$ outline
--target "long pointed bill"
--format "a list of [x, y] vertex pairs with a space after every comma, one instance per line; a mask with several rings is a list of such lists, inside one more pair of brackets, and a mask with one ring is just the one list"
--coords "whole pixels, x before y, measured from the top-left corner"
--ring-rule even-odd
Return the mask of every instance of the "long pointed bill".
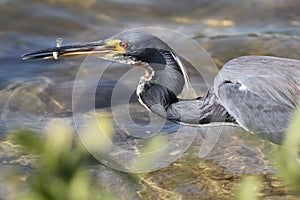
[[23, 60], [42, 59], [57, 59], [61, 57], [67, 57], [82, 56], [93, 55], [97, 55], [100, 57], [105, 57], [109, 55], [115, 50], [115, 46], [107, 46], [104, 41], [95, 41], [97, 42], [92, 42], [80, 44], [78, 44], [63, 46], [58, 45], [57, 47], [45, 49], [26, 54], [25, 54], [21, 56]]

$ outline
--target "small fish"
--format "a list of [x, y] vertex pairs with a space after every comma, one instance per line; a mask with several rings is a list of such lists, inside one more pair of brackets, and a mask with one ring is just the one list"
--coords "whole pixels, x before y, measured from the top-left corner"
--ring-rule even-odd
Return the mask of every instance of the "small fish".
[[56, 47], [61, 47], [62, 45], [63, 39], [62, 38], [58, 38], [56, 41]]
[[54, 59], [57, 60], [58, 58], [58, 52], [54, 51], [52, 54]]
[[[58, 48], [62, 46], [63, 39], [62, 38], [58, 38], [56, 41], [56, 47]], [[54, 59], [57, 60], [58, 58], [58, 52], [54, 51], [52, 54]]]

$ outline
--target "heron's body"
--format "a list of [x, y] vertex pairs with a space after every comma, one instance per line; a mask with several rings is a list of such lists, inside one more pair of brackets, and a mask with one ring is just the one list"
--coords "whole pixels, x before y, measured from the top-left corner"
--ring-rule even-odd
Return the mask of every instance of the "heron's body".
[[168, 119], [186, 124], [201, 124], [215, 122], [236, 122], [245, 129], [253, 133], [259, 134], [267, 138], [274, 143], [281, 143], [289, 122], [294, 112], [300, 101], [300, 61], [289, 59], [264, 56], [244, 56], [232, 60], [225, 64], [222, 69], [215, 78], [213, 86], [204, 97], [192, 100], [186, 100], [175, 102], [167, 108]]
[[300, 97], [300, 61], [290, 59], [260, 56], [248, 56], [237, 58], [228, 62], [219, 73], [215, 79], [214, 84], [214, 89], [219, 102], [240, 125], [247, 130], [253, 133], [257, 133], [264, 136], [275, 143], [280, 143], [288, 126], [288, 124], [295, 110], [299, 103]]
[[99, 57], [137, 66], [141, 67], [146, 71], [146, 75], [141, 77], [137, 90], [137, 95], [140, 101], [146, 108], [159, 115], [170, 120], [186, 124], [204, 124], [214, 122], [232, 122], [237, 123], [250, 132], [257, 133], [264, 136], [274, 143], [281, 143], [292, 115], [299, 103], [300, 97], [300, 61], [291, 59], [261, 56], [247, 56], [234, 59], [225, 64], [222, 69], [215, 78], [213, 87], [209, 90], [205, 96], [194, 99], [180, 99], [176, 96], [182, 91], [184, 84], [187, 80], [185, 71], [175, 52], [165, 43], [158, 38], [150, 34], [142, 32], [125, 32], [103, 41], [76, 45], [64, 46], [59, 45], [55, 48], [47, 49], [24, 55], [22, 59], [39, 59], [65, 57], [78, 55], [97, 54]]

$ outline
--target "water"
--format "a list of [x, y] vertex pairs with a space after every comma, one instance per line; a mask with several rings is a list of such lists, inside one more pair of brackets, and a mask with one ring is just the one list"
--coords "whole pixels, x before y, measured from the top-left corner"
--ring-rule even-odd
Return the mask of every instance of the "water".
[[[89, 0], [83, 1], [49, 0], [44, 1], [30, 0], [26, 1], [16, 0], [7, 1], [0, 0], [0, 42], [0, 107], [1, 111], [0, 126], [1, 149], [0, 161], [3, 168], [8, 166], [21, 167], [26, 173], [30, 172], [30, 159], [18, 157], [6, 139], [8, 130], [22, 126], [31, 127], [36, 130], [42, 130], [45, 124], [55, 118], [65, 118], [71, 122], [73, 81], [84, 58], [75, 58], [66, 60], [22, 61], [20, 55], [38, 49], [55, 46], [56, 39], [60, 37], [64, 39], [64, 44], [102, 39], [127, 29], [149, 26], [170, 28], [181, 32], [196, 40], [206, 49], [219, 68], [230, 59], [244, 55], [268, 55], [300, 59], [300, 18], [299, 13], [300, 3], [296, 0], [260, 1], [256, 0], [244, 1], [234, 0], [226, 1], [218, 0], [210, 1], [206, 0], [174, 1], [159, 1], [109, 0], [103, 1]], [[138, 198], [137, 191], [141, 197], [152, 199], [166, 196], [172, 199], [196, 199], [200, 196], [204, 199], [210, 199], [218, 196], [222, 199], [232, 197], [232, 186], [236, 184], [244, 173], [262, 175], [265, 186], [264, 195], [268, 198], [281, 196], [292, 199], [289, 193], [282, 188], [276, 177], [270, 157], [278, 147], [250, 134], [237, 127], [228, 126], [213, 150], [205, 158], [199, 159], [199, 149], [205, 138], [206, 128], [200, 128], [192, 145], [182, 158], [164, 169], [152, 172], [139, 184], [131, 183], [126, 177], [120, 176], [104, 166], [95, 167], [96, 177], [113, 183], [112, 192], [123, 188], [124, 198]], [[130, 67], [117, 64], [113, 64], [105, 73], [97, 88], [96, 103], [98, 108], [109, 110], [109, 99], [116, 82]], [[132, 115], [134, 120], [141, 124], [147, 124], [148, 116], [147, 111], [137, 103], [136, 99], [132, 97]], [[144, 141], [130, 138], [124, 134], [115, 139], [125, 149], [130, 145], [140, 145]], [[196, 92], [199, 96], [206, 90], [206, 86], [199, 84]], [[198, 76], [194, 71], [188, 70], [192, 80], [196, 80]], [[172, 133], [175, 125], [170, 124], [163, 130]], [[125, 120], [126, 128], [134, 127], [133, 123]], [[3, 195], [9, 196], [9, 189], [3, 191]], [[124, 85], [124, 93], [131, 90]], [[104, 61], [97, 61], [103, 64], [108, 64]], [[214, 74], [207, 69], [207, 73]], [[117, 104], [124, 104], [121, 100]]]

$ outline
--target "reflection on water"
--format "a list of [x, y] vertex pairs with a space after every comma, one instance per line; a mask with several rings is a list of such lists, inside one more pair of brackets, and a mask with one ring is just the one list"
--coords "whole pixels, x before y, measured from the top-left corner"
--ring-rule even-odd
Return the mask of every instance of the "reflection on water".
[[[161, 1], [109, 0], [102, 1], [90, 0], [83, 1], [51, 0], [41, 2], [36, 0], [23, 1], [19, 0], [0, 1], [0, 41], [0, 104], [1, 114], [0, 123], [1, 145], [0, 166], [21, 166], [25, 173], [30, 171], [30, 159], [20, 158], [6, 140], [7, 130], [20, 125], [39, 130], [50, 120], [63, 117], [68, 121], [72, 121], [71, 104], [73, 82], [81, 62], [82, 58], [55, 61], [51, 60], [41, 61], [21, 61], [20, 55], [37, 49], [55, 46], [55, 38], [64, 37], [64, 44], [102, 39], [127, 29], [148, 26], [154, 26], [170, 28], [191, 36], [204, 46], [219, 67], [232, 58], [244, 55], [268, 55], [300, 59], [299, 1], [293, 0], [260, 1], [256, 0], [245, 1], [233, 0], [228, 1], [216, 0], [211, 1], [205, 0], [176, 1], [171, 3], [166, 0]], [[150, 173], [139, 186], [133, 188], [127, 187], [127, 197], [137, 198], [138, 194], [133, 195], [138, 189], [141, 196], [149, 199], [165, 197], [191, 199], [200, 196], [205, 199], [214, 198], [220, 195], [224, 198], [230, 198], [232, 194], [232, 187], [236, 184], [243, 173], [263, 174], [266, 196], [281, 196], [288, 197], [287, 191], [281, 190], [282, 183], [273, 177], [274, 171], [270, 162], [270, 157], [277, 147], [269, 143], [247, 133], [236, 127], [225, 127], [224, 133], [211, 153], [204, 159], [198, 159], [199, 148], [206, 136], [206, 128], [201, 128], [189, 150], [183, 158], [164, 169]], [[130, 68], [119, 64], [113, 64], [107, 71], [96, 89], [96, 107], [109, 110], [110, 103], [108, 103], [117, 80]], [[106, 178], [107, 182], [117, 183], [112, 190], [123, 187], [127, 179], [116, 174], [105, 167], [100, 166], [95, 172], [99, 178]], [[133, 96], [131, 113], [134, 120], [142, 125], [148, 119], [147, 111], [137, 103]], [[136, 146], [143, 144], [143, 139], [132, 138], [120, 130], [115, 142], [126, 148], [130, 145]], [[172, 133], [175, 126], [168, 124], [164, 129], [172, 138]], [[199, 81], [198, 74], [189, 69], [190, 79]], [[198, 84], [198, 94], [202, 95], [206, 88], [205, 84]], [[108, 64], [99, 59], [98, 66]], [[123, 121], [127, 128], [134, 124]], [[124, 86], [124, 93], [130, 90]], [[210, 73], [209, 68], [205, 72]], [[125, 103], [120, 100], [119, 104]]]

